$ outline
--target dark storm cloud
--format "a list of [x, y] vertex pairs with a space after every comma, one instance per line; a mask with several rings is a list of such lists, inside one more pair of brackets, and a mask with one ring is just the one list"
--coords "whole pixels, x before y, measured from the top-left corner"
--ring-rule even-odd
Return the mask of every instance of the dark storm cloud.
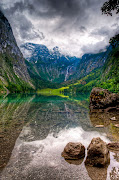
[[[61, 17], [61, 21], [54, 27], [54, 31], [67, 31], [67, 25], [72, 22], [71, 21], [72, 19], [73, 23], [73, 26], [77, 26], [77, 22], [75, 20], [74, 22], [74, 18], [76, 18], [80, 15], [81, 19], [82, 17], [86, 7], [89, 5], [92, 0], [72, 0], [59, 0], [61, 1], [55, 0], [30, 0], [24, 1], [20, 0], [19, 2], [12, 3], [11, 6], [3, 10], [7, 16], [10, 21], [12, 22], [13, 26], [18, 28], [19, 25], [19, 31], [22, 39], [23, 38], [28, 39], [28, 35], [29, 36], [33, 38], [33, 34], [36, 36], [36, 33], [33, 33], [33, 26], [32, 26], [31, 22], [27, 19], [25, 13], [23, 12], [26, 12], [33, 17], [38, 20], [40, 18], [51, 19], [56, 17], [59, 16]], [[81, 32], [84, 31], [81, 26], [80, 30]], [[25, 14], [23, 18], [23, 14], [21, 18], [21, 13]], [[40, 33], [41, 39], [45, 37], [41, 35]], [[15, 16], [14, 19], [15, 20], [12, 20], [13, 16]], [[30, 33], [28, 32], [32, 32], [32, 36]], [[63, 27], [66, 26], [66, 28]], [[15, 21], [16, 18], [16, 23]], [[18, 20], [18, 24], [17, 22]], [[17, 23], [17, 27], [16, 25]]]
[[[90, 11], [90, 7], [94, 6], [94, 11], [96, 6], [100, 4], [101, 3], [97, 0], [64, 0], [26, 0], [19, 0], [18, 2], [14, 2], [11, 0], [11, 2], [10, 6], [4, 9], [3, 7], [3, 10], [7, 16], [8, 18], [12, 23], [12, 25], [18, 29], [19, 27], [19, 33], [20, 31], [21, 38], [29, 39], [35, 37], [40, 37], [41, 39], [44, 38], [44, 34], [43, 36], [42, 33], [37, 34], [36, 31], [34, 34], [33, 26], [31, 22], [27, 19], [25, 13], [27, 13], [31, 16], [35, 18], [33, 19], [39, 20], [39, 18], [52, 19], [52, 18], [61, 17], [60, 23], [59, 21], [54, 27], [54, 31], [68, 32], [69, 24], [73, 24], [71, 25], [83, 34], [86, 30], [86, 26], [85, 28], [84, 25], [81, 25], [82, 21], [85, 24], [84, 22], [88, 22]], [[103, 1], [105, 0], [100, 0]]]
[[[14, 34], [17, 38], [18, 34], [20, 37], [20, 39], [26, 40], [30, 40], [38, 38], [42, 40], [43, 39], [45, 38], [44, 34], [42, 32], [38, 31], [35, 30], [35, 28], [32, 23], [27, 17], [24, 13], [20, 13], [23, 12], [24, 12], [24, 3], [22, 2], [17, 2], [14, 4], [12, 4], [12, 7], [6, 8], [7, 9], [1, 7], [1, 10], [6, 13], [5, 14], [9, 20], [10, 24], [15, 28], [13, 28], [14, 32]], [[18, 41], [18, 43], [20, 43], [19, 41], [21, 40], [17, 39]]]
[[37, 16], [37, 15], [41, 15], [47, 17], [57, 15], [71, 16], [76, 15], [79, 11], [80, 10], [79, 1], [77, 0], [59, 0], [61, 1], [53, 0], [30, 0], [26, 1], [22, 1], [18, 2], [12, 4], [12, 7], [8, 8], [7, 11], [7, 12], [11, 14], [12, 13], [19, 12], [17, 11], [24, 12], [22, 11], [26, 10], [30, 13]]
[[8, 7], [7, 11], [10, 15], [11, 14], [15, 13], [17, 11], [22, 12], [25, 10], [26, 10], [31, 14], [35, 15], [36, 16], [41, 16], [48, 17], [48, 18], [52, 16], [60, 16], [58, 15], [65, 17], [76, 17], [79, 15], [83, 15], [86, 13], [87, 9], [88, 7], [88, 9], [93, 6], [94, 7], [94, 11], [96, 10], [96, 6], [100, 5], [98, 4], [103, 4], [104, 0], [84, 0], [32, 0], [22, 1], [22, 0], [19, 2], [12, 3], [12, 5], [9, 9]]

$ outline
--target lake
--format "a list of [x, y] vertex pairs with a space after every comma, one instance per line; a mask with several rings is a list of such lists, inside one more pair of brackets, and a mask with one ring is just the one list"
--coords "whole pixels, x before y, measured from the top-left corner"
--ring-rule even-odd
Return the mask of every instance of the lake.
[[61, 154], [65, 146], [68, 142], [80, 142], [87, 148], [93, 137], [99, 137], [106, 142], [119, 141], [119, 129], [114, 125], [119, 123], [110, 121], [110, 118], [115, 116], [118, 121], [119, 115], [118, 113], [113, 114], [109, 113], [108, 114], [100, 113], [90, 114], [88, 107], [88, 100], [89, 95], [80, 95], [72, 97], [68, 95], [54, 96], [49, 96], [33, 94], [29, 95], [23, 94], [24, 95], [14, 94], [0, 99], [0, 179], [3, 180], [68, 180], [72, 179], [77, 180], [115, 180], [119, 179], [119, 152], [110, 152], [110, 164], [104, 168], [88, 167], [84, 165], [85, 158], [78, 161], [65, 161]]

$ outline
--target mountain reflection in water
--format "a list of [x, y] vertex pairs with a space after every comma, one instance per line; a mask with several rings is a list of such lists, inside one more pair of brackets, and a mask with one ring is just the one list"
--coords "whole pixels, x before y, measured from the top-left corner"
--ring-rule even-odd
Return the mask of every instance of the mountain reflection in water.
[[[25, 96], [10, 96], [5, 99], [1, 104], [0, 109], [0, 115], [1, 119], [0, 124], [0, 132], [2, 132], [0, 142], [4, 144], [4, 141], [1, 139], [9, 140], [8, 147], [11, 141], [12, 147], [8, 150], [12, 152], [10, 159], [8, 158], [9, 162], [6, 161], [7, 165], [1, 172], [1, 179], [4, 180], [8, 179], [11, 180], [31, 180], [35, 179], [38, 180], [57, 179], [61, 180], [66, 179], [78, 179], [82, 180], [95, 179], [108, 179], [119, 178], [119, 163], [118, 159], [119, 155], [118, 152], [110, 152], [111, 161], [109, 166], [105, 168], [101, 168], [85, 167], [83, 158], [80, 162], [67, 162], [61, 157], [61, 153], [68, 142], [80, 142], [87, 148], [90, 142], [93, 137], [101, 137], [104, 141], [109, 142], [112, 140], [117, 140], [118, 135], [118, 131], [110, 131], [110, 123], [102, 128], [96, 128], [96, 122], [98, 126], [100, 124], [96, 116], [89, 116], [89, 111], [87, 103], [85, 100], [88, 97], [82, 96], [73, 98], [49, 97], [33, 95], [29, 96], [23, 95]], [[4, 157], [8, 155], [3, 152], [7, 145], [2, 145], [2, 151], [1, 156]], [[10, 133], [12, 128], [12, 134]], [[13, 146], [14, 146], [13, 152], [12, 150]], [[11, 152], [8, 152], [10, 156]], [[4, 136], [2, 139], [2, 135]]]

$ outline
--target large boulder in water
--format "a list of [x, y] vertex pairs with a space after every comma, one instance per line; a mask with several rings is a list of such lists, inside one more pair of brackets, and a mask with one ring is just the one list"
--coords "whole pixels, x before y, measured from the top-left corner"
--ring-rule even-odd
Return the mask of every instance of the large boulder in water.
[[91, 166], [104, 166], [110, 162], [110, 157], [109, 150], [107, 148], [106, 144], [102, 139], [98, 137], [99, 138], [93, 138], [90, 144], [87, 149], [87, 157], [85, 161], [85, 164]]
[[114, 109], [115, 108], [119, 108], [119, 95], [114, 93], [109, 92], [107, 89], [103, 89], [98, 87], [94, 88], [93, 88], [90, 95], [90, 111], [92, 112], [97, 109], [102, 109], [102, 110], [106, 109], [110, 109], [110, 108]]
[[70, 142], [65, 146], [64, 150], [61, 155], [63, 156], [61, 157], [65, 157], [63, 158], [73, 160], [83, 158], [85, 155], [85, 147], [80, 143], [76, 143]]

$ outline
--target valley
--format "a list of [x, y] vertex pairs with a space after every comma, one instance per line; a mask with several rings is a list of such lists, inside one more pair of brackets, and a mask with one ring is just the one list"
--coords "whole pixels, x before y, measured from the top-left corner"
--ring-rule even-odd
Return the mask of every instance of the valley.
[[[1, 0], [0, 3], [0, 179], [3, 180], [50, 180], [74, 180], [78, 179], [83, 180], [115, 180], [119, 179], [119, 101], [119, 36], [118, 32], [119, 24], [119, 19], [116, 15], [112, 17], [111, 11], [116, 10], [119, 14], [119, 2], [109, 0], [109, 2], [97, 1], [77, 0], [71, 1], [67, 0], [63, 1], [47, 0], [31, 0], [27, 1], [23, 0], [8, 1]], [[107, 17], [102, 15], [104, 14], [110, 15]]]
[[113, 92], [119, 92], [119, 79], [118, 81], [119, 73], [119, 50], [118, 45], [115, 49], [111, 45], [101, 52], [93, 54], [85, 54], [81, 57], [72, 56], [62, 54], [59, 47], [55, 47], [49, 50], [45, 45], [40, 44], [26, 43], [21, 45], [19, 50], [13, 34], [12, 29], [8, 21], [5, 17], [1, 11], [0, 16], [1, 26], [0, 55], [0, 89], [1, 95], [8, 92], [12, 93], [25, 92], [42, 92], [47, 91], [48, 93], [48, 88], [50, 88], [50, 92], [57, 94], [65, 92], [69, 93], [90, 92], [93, 87], [97, 86], [108, 89]]

